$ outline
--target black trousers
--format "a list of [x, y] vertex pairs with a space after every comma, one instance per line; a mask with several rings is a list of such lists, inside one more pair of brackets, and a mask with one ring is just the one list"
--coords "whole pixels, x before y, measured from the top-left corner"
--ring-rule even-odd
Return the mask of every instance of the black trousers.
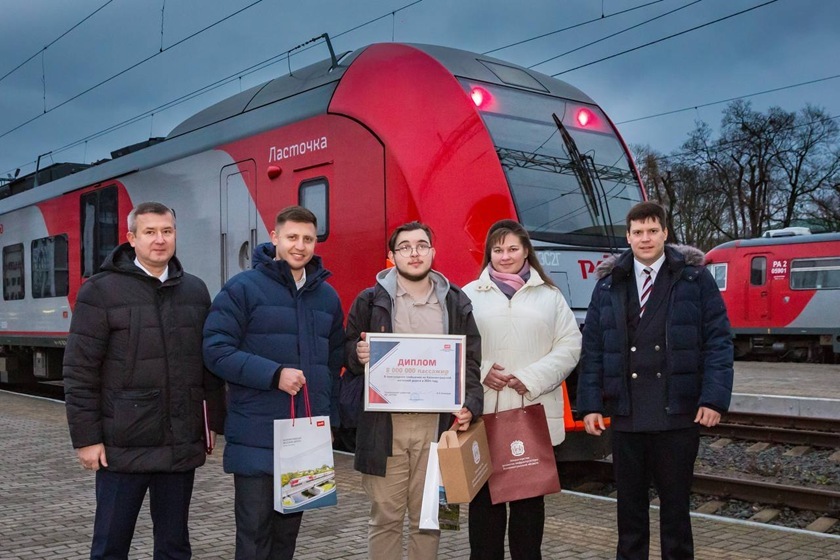
[[194, 470], [181, 473], [122, 473], [101, 469], [96, 472], [96, 510], [91, 555], [91, 560], [127, 560], [138, 514], [148, 490], [150, 497], [150, 512], [153, 523], [154, 547], [154, 560], [187, 560], [191, 558], [188, 528], [189, 507], [194, 483]]
[[489, 487], [486, 483], [469, 505], [469, 537], [471, 553], [470, 560], [504, 560], [504, 543], [507, 521], [507, 509], [510, 508], [510, 519], [508, 537], [511, 560], [540, 560], [545, 518], [544, 496], [493, 505], [489, 491]]
[[627, 432], [615, 431], [612, 435], [614, 475], [618, 494], [617, 514], [618, 530], [617, 560], [647, 560], [649, 556], [650, 529], [649, 524], [649, 486], [653, 482], [660, 499], [660, 540], [662, 560], [689, 560], [694, 558], [693, 540], [690, 517], [690, 490], [692, 482], [694, 465], [699, 445], [699, 431], [697, 427], [657, 432]]
[[282, 514], [274, 510], [273, 493], [273, 476], [250, 477], [234, 475], [235, 497], [236, 549], [235, 556], [236, 560], [293, 560], [296, 542], [302, 519], [302, 513]]

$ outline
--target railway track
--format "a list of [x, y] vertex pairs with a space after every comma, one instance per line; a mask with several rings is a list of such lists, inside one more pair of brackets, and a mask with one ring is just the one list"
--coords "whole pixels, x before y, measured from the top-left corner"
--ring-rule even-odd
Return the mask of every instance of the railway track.
[[840, 449], [840, 420], [738, 413], [729, 413], [724, 415], [721, 423], [713, 428], [705, 428], [700, 431], [702, 435], [761, 442], [776, 443], [836, 449]]
[[[709, 496], [715, 496], [823, 513], [840, 512], [840, 491], [827, 489], [787, 485], [763, 479], [695, 473], [692, 488], [693, 493]], [[589, 474], [587, 478], [609, 483], [613, 481], [611, 460], [587, 461], [582, 464], [582, 469]]]

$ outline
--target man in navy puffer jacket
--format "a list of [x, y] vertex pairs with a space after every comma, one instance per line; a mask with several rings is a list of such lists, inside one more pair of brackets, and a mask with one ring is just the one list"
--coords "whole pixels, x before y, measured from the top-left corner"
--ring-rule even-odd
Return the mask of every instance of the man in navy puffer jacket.
[[253, 258], [254, 268], [237, 275], [227, 282], [212, 304], [204, 329], [204, 357], [208, 368], [228, 383], [229, 413], [225, 427], [224, 471], [235, 474], [236, 559], [290, 559], [293, 555], [303, 513], [281, 514], [273, 510], [273, 421], [290, 417], [290, 405], [294, 398], [296, 410], [305, 410], [302, 388], [306, 383], [313, 415], [330, 415], [332, 425], [338, 426], [337, 402], [339, 373], [343, 362], [343, 314], [337, 292], [325, 281], [331, 274], [322, 267], [320, 258], [314, 255], [317, 227], [316, 216], [305, 208], [294, 206], [282, 210], [277, 216], [271, 242], [256, 247]]
[[605, 428], [603, 415], [610, 415], [614, 472], [618, 494], [618, 531], [617, 560], [647, 560], [649, 552], [649, 507], [648, 488], [652, 479], [660, 500], [660, 536], [662, 560], [687, 560], [694, 557], [689, 503], [694, 464], [699, 444], [699, 426], [715, 426], [729, 406], [733, 380], [733, 346], [724, 302], [710, 273], [703, 266], [703, 253], [693, 247], [664, 245], [668, 235], [664, 209], [651, 201], [635, 205], [627, 215], [627, 239], [631, 249], [604, 262], [596, 269], [598, 279], [586, 317], [576, 405], [590, 434], [600, 435]]

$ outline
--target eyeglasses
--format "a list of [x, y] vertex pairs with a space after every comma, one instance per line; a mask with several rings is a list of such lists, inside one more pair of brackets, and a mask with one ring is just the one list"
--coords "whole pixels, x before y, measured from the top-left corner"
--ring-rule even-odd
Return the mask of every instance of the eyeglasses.
[[431, 246], [427, 244], [419, 244], [415, 246], [405, 245], [401, 246], [395, 249], [395, 252], [399, 253], [402, 257], [407, 258], [411, 257], [414, 252], [419, 256], [424, 256], [428, 255], [431, 249]]

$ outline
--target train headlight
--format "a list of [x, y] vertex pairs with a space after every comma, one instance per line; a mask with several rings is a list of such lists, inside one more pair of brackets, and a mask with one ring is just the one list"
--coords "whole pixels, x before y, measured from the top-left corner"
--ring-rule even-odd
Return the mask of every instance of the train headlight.
[[478, 87], [474, 87], [470, 92], [470, 96], [475, 105], [479, 108], [483, 108], [487, 106], [491, 99], [489, 92], [482, 88]]

